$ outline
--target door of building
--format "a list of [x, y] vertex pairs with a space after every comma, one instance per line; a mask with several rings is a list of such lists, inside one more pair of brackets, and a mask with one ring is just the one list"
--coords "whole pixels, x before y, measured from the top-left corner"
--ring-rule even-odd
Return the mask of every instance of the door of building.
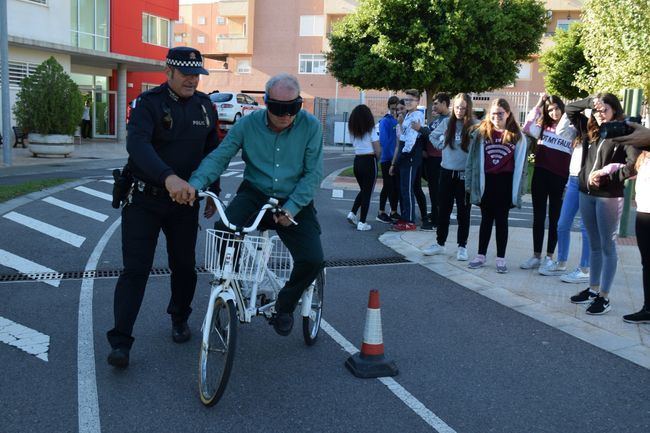
[[116, 138], [117, 102], [117, 91], [97, 90], [93, 92], [93, 110], [92, 108], [93, 117], [92, 121], [93, 127], [93, 137], [98, 138]]

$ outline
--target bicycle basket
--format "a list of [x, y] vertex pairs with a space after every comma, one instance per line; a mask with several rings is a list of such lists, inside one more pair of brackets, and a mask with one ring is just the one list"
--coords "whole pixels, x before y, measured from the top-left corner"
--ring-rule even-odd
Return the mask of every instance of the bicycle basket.
[[267, 254], [270, 243], [266, 237], [246, 235], [243, 239], [229, 232], [207, 229], [206, 234], [205, 268], [219, 278], [226, 278], [244, 281], [259, 282], [262, 278], [264, 266], [263, 259]]
[[285, 282], [288, 280], [293, 268], [293, 260], [288, 250], [277, 235], [270, 238], [271, 248], [268, 264], [268, 269], [275, 274], [277, 278]]

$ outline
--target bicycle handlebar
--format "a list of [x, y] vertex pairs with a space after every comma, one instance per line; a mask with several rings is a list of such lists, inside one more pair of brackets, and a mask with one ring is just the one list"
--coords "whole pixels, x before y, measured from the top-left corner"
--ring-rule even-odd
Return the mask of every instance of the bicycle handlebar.
[[[249, 233], [255, 231], [267, 210], [271, 210], [272, 213], [284, 214], [284, 210], [280, 207], [278, 199], [270, 197], [266, 204], [263, 205], [254, 220], [252, 224], [247, 227], [238, 227], [230, 222], [227, 217], [225, 211], [224, 204], [217, 195], [210, 191], [197, 191], [197, 197], [208, 197], [213, 199], [222, 222], [227, 228], [233, 231], [240, 231], [243, 233]], [[289, 217], [292, 224], [297, 225], [296, 221]]]

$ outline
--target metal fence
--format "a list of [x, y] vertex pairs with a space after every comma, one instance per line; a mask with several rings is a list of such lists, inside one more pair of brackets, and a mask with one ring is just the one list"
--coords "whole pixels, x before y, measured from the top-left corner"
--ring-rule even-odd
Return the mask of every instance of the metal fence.
[[[316, 98], [314, 102], [314, 113], [321, 121], [323, 128], [323, 145], [342, 145], [351, 143], [350, 135], [347, 129], [347, 121], [349, 114], [355, 106], [362, 103], [367, 105], [375, 116], [375, 120], [379, 121], [387, 111], [386, 103], [389, 97], [395, 93], [387, 92], [383, 94], [366, 95], [362, 92], [359, 98], [352, 99]], [[475, 111], [487, 112], [491, 101], [497, 98], [504, 98], [509, 102], [511, 109], [519, 123], [523, 125], [526, 115], [537, 102], [540, 94], [536, 92], [488, 92], [490, 93], [471, 94]], [[422, 101], [426, 101], [427, 97], [423, 96]]]

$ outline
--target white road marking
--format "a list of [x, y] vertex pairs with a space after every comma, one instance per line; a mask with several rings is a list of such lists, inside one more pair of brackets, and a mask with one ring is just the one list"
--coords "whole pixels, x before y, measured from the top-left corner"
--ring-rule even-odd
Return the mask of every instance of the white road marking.
[[233, 162], [230, 162], [228, 167], [230, 168], [230, 167], [243, 164], [246, 162], [243, 161], [237, 161]]
[[221, 177], [228, 177], [236, 175], [240, 173], [241, 172], [235, 171], [230, 171], [221, 174]]
[[244, 176], [244, 174], [242, 173], [236, 176], [238, 178], [243, 178]]
[[[90, 278], [84, 278], [81, 285], [78, 312], [79, 310], [78, 329], [78, 353], [77, 357], [78, 369], [78, 415], [79, 433], [100, 433], [101, 429], [96, 379], [93, 328], [92, 308], [94, 279]], [[103, 251], [112, 235], [121, 224], [120, 216], [107, 230], [100, 239], [90, 256], [85, 268], [86, 271], [95, 269]]]
[[48, 355], [50, 339], [49, 336], [0, 316], [0, 341], [17, 348], [46, 362], [48, 361]]
[[333, 189], [332, 192], [332, 198], [343, 198], [343, 193], [344, 193], [342, 189]]
[[[28, 276], [36, 274], [44, 274], [48, 273], [53, 274], [60, 274], [56, 271], [11, 253], [0, 248], [0, 265], [2, 265], [16, 270], [19, 272]], [[54, 287], [59, 287], [61, 279], [46, 279], [42, 280], [39, 280]]]
[[[416, 398], [392, 378], [378, 378], [386, 387], [406, 405], [428, 424], [432, 427], [439, 433], [457, 433], [453, 429], [437, 416]], [[321, 319], [321, 328], [347, 352], [351, 355], [355, 354], [360, 351], [329, 324], [323, 319]]]
[[83, 186], [78, 186], [74, 188], [74, 189], [105, 200], [113, 202], [112, 201], [112, 195]]
[[85, 216], [98, 221], [104, 222], [108, 217], [108, 215], [103, 214], [59, 199], [49, 196], [45, 198], [44, 197], [43, 201], [78, 214]]
[[99, 180], [100, 182], [107, 183], [112, 185], [114, 184], [114, 180], [112, 179], [103, 179]]
[[225, 195], [225, 199], [229, 199], [232, 195], [232, 193], [228, 193]]
[[85, 237], [76, 234], [36, 219], [26, 216], [13, 211], [3, 215], [3, 217], [49, 236], [60, 240], [76, 247], [80, 247], [85, 240]]

